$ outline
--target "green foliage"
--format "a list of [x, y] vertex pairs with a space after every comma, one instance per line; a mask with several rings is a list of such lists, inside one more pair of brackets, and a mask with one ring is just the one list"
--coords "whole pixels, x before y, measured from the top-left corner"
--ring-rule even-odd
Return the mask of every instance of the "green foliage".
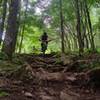
[[93, 61], [92, 63], [92, 61], [88, 63], [84, 64], [86, 63], [82, 64], [81, 63], [79, 68], [80, 70], [89, 69], [93, 69], [100, 68], [100, 62], [98, 62], [98, 59], [97, 61]]
[[[59, 4], [59, 0], [52, 0], [50, 5], [44, 8], [44, 10], [40, 13], [42, 14], [36, 14], [35, 9], [34, 9], [39, 1], [35, 0], [29, 0], [29, 7], [26, 14], [27, 16], [28, 17], [24, 18], [25, 16], [24, 15], [25, 11], [25, 7], [23, 6], [21, 10], [21, 15], [20, 28], [22, 32], [24, 23], [25, 25], [24, 37], [22, 47], [22, 53], [40, 53], [41, 47], [41, 45], [39, 39], [43, 31], [47, 31], [50, 37], [54, 39], [53, 41], [49, 43], [47, 53], [53, 52], [59, 52], [61, 48], [60, 31], [60, 17]], [[69, 28], [69, 29], [65, 31], [65, 33], [68, 37], [70, 44], [71, 45], [75, 45], [74, 42], [72, 35], [72, 33], [76, 33], [76, 18], [74, 2], [73, 0], [63, 0], [63, 10], [64, 24], [70, 27]], [[97, 6], [95, 5], [99, 5], [99, 0], [87, 0], [88, 5], [90, 13], [92, 23], [93, 27], [93, 31], [95, 35], [95, 40], [96, 48], [98, 49], [100, 46], [99, 42], [100, 42], [99, 36], [100, 22], [100, 8]], [[48, 28], [47, 25], [44, 24], [45, 17], [46, 18], [49, 17], [51, 18], [50, 25]], [[17, 51], [18, 53], [18, 47], [20, 43], [21, 36], [21, 32], [20, 32], [18, 36], [18, 39], [17, 44], [18, 44], [16, 52]], [[73, 47], [72, 50], [73, 51], [77, 50], [79, 48]], [[66, 47], [66, 51], [72, 51], [68, 49], [70, 48], [68, 47]], [[42, 10], [43, 7], [42, 6], [40, 10]], [[35, 50], [33, 50], [33, 47], [35, 47]], [[69, 42], [66, 42], [66, 46], [68, 43]], [[84, 0], [80, 0], [83, 2], [84, 2]], [[68, 30], [70, 29], [71, 31]], [[49, 0], [48, 1], [49, 3]]]
[[4, 52], [0, 52], [0, 60], [5, 60], [9, 58], [7, 56]]
[[97, 50], [100, 54], [100, 48], [99, 48]]
[[1, 91], [0, 89], [0, 97], [10, 96], [8, 95], [10, 94], [4, 91]]

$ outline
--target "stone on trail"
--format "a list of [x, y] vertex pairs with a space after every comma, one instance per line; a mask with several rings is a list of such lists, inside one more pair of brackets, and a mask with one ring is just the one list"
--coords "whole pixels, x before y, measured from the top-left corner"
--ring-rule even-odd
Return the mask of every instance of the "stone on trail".
[[24, 95], [27, 97], [32, 98], [33, 96], [31, 93], [27, 92], [26, 91]]
[[42, 95], [41, 98], [41, 100], [54, 100], [53, 97], [44, 95]]
[[73, 95], [70, 95], [66, 93], [61, 91], [60, 94], [60, 100], [78, 100], [78, 97]]

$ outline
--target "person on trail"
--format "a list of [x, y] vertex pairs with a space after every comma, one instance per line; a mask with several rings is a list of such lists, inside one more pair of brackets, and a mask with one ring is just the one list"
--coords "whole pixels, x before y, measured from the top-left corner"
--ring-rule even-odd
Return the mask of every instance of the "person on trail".
[[44, 55], [46, 50], [47, 50], [48, 42], [48, 36], [46, 32], [45, 31], [41, 37], [40, 42], [41, 40], [41, 50], [43, 53]]

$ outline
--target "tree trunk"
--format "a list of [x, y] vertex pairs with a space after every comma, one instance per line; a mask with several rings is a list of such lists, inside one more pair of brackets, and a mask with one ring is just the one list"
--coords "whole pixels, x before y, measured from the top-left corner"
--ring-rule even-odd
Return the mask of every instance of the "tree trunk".
[[88, 20], [89, 28], [90, 28], [90, 32], [91, 42], [90, 40], [91, 44], [91, 48], [93, 52], [95, 51], [95, 47], [94, 38], [93, 34], [91, 21], [90, 16], [89, 10], [88, 9], [87, 2], [88, 1], [84, 0], [86, 11], [87, 16]]
[[22, 46], [24, 37], [24, 33], [26, 26], [25, 27], [27, 17], [27, 13], [28, 5], [28, 0], [26, 0], [25, 8], [26, 6], [25, 10], [24, 15], [24, 23], [22, 28], [21, 37], [20, 43], [19, 46], [19, 53], [21, 53]]
[[61, 44], [62, 48], [60, 49], [62, 49], [62, 53], [65, 53], [64, 40], [64, 22], [63, 18], [62, 5], [62, 0], [60, 0], [60, 15], [61, 27]]
[[18, 28], [19, 23], [18, 22], [17, 17], [19, 9], [20, 0], [11, 0], [11, 1], [9, 9], [9, 13], [7, 26], [6, 33], [3, 45], [2, 50], [9, 58], [12, 58], [12, 54], [14, 53], [15, 49], [16, 42], [17, 38]]
[[3, 32], [4, 30], [4, 25], [6, 16], [7, 6], [7, 0], [4, 0], [3, 3], [3, 9], [1, 22], [0, 27], [0, 44], [1, 46]]
[[81, 22], [80, 15], [79, 4], [79, 0], [75, 0], [76, 2], [75, 1], [76, 5], [76, 8], [77, 12], [76, 10], [77, 18], [77, 35], [79, 47], [79, 55], [80, 55], [84, 52], [84, 48], [82, 35], [81, 30]]

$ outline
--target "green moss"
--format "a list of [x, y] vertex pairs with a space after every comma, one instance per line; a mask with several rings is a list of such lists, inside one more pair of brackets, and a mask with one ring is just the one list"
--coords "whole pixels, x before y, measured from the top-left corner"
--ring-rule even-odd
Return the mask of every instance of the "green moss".
[[8, 95], [10, 94], [4, 91], [0, 91], [0, 97], [10, 96]]

